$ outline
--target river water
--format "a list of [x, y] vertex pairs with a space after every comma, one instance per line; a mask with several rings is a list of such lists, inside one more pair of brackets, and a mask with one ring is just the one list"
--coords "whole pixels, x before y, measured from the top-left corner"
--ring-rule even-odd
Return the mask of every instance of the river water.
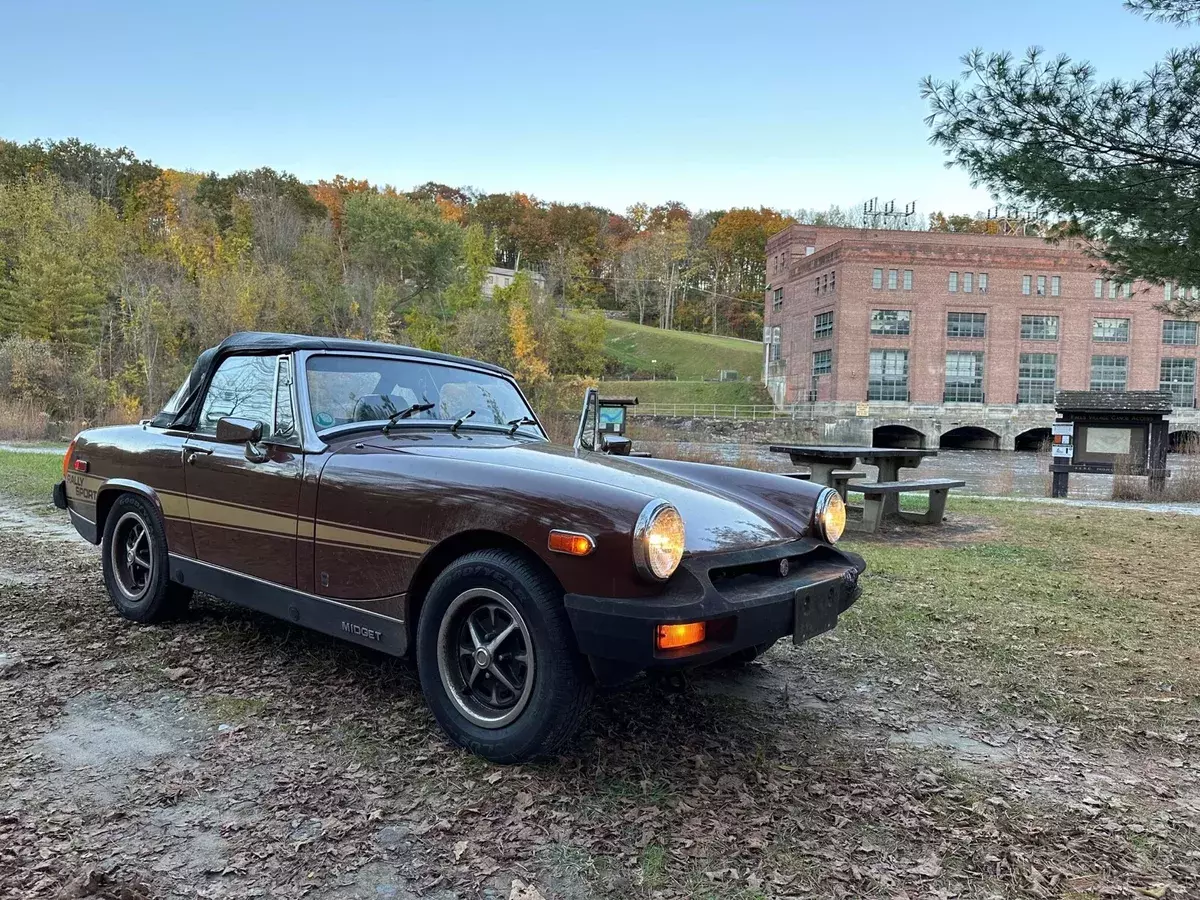
[[[986, 496], [1040, 498], [1050, 497], [1049, 455], [1035, 453], [1002, 451], [941, 450], [937, 456], [925, 458], [918, 468], [901, 470], [901, 481], [927, 477], [942, 477], [965, 481], [963, 493]], [[731, 465], [746, 465], [771, 471], [785, 472], [794, 470], [786, 455], [771, 453], [762, 445], [730, 443], [699, 443], [681, 442], [675, 445], [683, 458], [700, 458], [713, 453]], [[1112, 495], [1112, 477], [1107, 475], [1073, 475], [1070, 479], [1070, 498], [1109, 500]], [[1200, 454], [1170, 454], [1167, 466], [1176, 473], [1184, 468], [1200, 472]], [[645, 442], [645, 448], [656, 455], [673, 456], [661, 442]], [[875, 479], [878, 470], [874, 466], [859, 464], [854, 468]]]

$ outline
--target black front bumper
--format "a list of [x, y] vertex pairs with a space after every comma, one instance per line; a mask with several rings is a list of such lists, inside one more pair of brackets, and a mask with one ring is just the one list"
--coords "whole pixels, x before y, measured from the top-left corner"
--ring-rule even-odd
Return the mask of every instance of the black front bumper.
[[[861, 556], [807, 539], [785, 545], [685, 559], [660, 596], [625, 599], [566, 594], [565, 602], [581, 652], [592, 659], [593, 666], [602, 680], [620, 680], [644, 669], [689, 667], [712, 662], [743, 649], [768, 644], [790, 635], [798, 644], [835, 626], [838, 616], [855, 602], [862, 591], [857, 579], [867, 566]], [[656, 636], [659, 624], [706, 622], [706, 640], [691, 646], [667, 650], [657, 649]], [[787, 575], [781, 575], [780, 562], [787, 559]]]

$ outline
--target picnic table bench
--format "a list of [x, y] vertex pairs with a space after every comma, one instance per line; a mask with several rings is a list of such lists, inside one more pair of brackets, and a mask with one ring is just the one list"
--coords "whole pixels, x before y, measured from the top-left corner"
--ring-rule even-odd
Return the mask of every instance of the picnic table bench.
[[[855, 484], [854, 489], [864, 494], [862, 532], [875, 533], [886, 519], [893, 516], [902, 520], [922, 524], [938, 524], [943, 521], [946, 502], [950, 488], [965, 487], [966, 481], [944, 478], [931, 478], [911, 481], [892, 481]], [[899, 494], [907, 492], [928, 492], [929, 504], [926, 512], [913, 512], [901, 510], [898, 503]], [[893, 497], [898, 501], [893, 509], [887, 501]]]

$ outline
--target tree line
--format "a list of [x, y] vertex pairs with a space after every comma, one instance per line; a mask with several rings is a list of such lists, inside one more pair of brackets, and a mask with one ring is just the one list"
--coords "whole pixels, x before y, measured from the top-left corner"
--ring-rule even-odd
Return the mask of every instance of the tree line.
[[[26, 400], [53, 416], [98, 417], [113, 409], [127, 417], [156, 408], [174, 388], [198, 352], [236, 330], [296, 331], [393, 341], [488, 359], [509, 366], [529, 384], [566, 375], [596, 376], [606, 368], [602, 309], [624, 309], [638, 323], [759, 337], [766, 238], [795, 219], [771, 208], [694, 213], [681, 203], [636, 204], [620, 214], [593, 205], [544, 202], [524, 193], [492, 194], [430, 182], [406, 191], [340, 175], [311, 185], [267, 167], [224, 175], [162, 168], [126, 150], [69, 141], [0, 142], [0, 398]], [[483, 286], [492, 265], [525, 273], [484, 303]]]

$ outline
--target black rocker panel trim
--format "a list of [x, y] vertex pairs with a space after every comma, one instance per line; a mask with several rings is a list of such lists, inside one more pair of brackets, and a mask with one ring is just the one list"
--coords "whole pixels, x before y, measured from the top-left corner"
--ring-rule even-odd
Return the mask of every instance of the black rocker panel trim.
[[408, 637], [405, 623], [399, 620], [261, 580], [217, 566], [170, 553], [170, 570], [171, 580], [238, 605], [271, 615], [289, 622], [396, 656], [403, 656], [408, 650]]

